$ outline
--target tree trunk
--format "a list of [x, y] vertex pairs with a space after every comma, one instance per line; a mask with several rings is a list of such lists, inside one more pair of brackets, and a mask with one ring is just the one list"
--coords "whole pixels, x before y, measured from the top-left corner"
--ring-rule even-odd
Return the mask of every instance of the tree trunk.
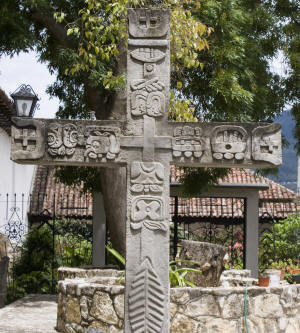
[[[107, 228], [109, 232], [113, 247], [125, 257], [126, 242], [125, 238], [126, 216], [126, 206], [127, 208], [126, 199], [127, 195], [126, 184], [126, 167], [120, 168], [101, 168], [101, 183], [107, 222]], [[126, 89], [115, 94], [112, 99], [110, 113], [107, 117], [110, 119], [115, 119], [123, 121], [126, 121], [127, 98]], [[127, 51], [123, 42], [119, 47], [119, 52], [120, 52], [115, 75], [120, 75], [126, 72], [127, 62]]]
[[101, 181], [106, 217], [107, 224], [107, 228], [109, 232], [113, 247], [121, 254], [125, 257], [125, 251], [126, 247], [125, 238], [126, 214], [126, 198], [127, 194], [126, 187], [126, 167], [120, 168], [101, 168]]

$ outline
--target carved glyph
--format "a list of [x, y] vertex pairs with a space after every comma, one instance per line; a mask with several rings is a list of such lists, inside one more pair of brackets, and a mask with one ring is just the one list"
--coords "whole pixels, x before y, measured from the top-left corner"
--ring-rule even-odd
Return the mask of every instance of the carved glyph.
[[213, 158], [217, 160], [230, 160], [234, 159], [239, 161], [245, 159], [245, 152], [247, 147], [247, 143], [248, 135], [245, 129], [240, 126], [228, 125], [225, 125], [216, 127], [212, 134], [211, 141]]
[[155, 193], [160, 193], [163, 191], [164, 169], [162, 163], [152, 162], [133, 162], [131, 166], [131, 180], [130, 178], [131, 186], [131, 191], [135, 193], [146, 193], [150, 192]]
[[43, 157], [45, 152], [45, 126], [43, 122], [33, 119], [12, 118], [13, 125], [12, 128], [12, 149], [11, 156], [12, 160], [34, 160], [39, 159]]
[[166, 296], [160, 280], [151, 263], [150, 258], [146, 257], [141, 264], [135, 275], [129, 294], [129, 318], [132, 330], [135, 333], [161, 333], [163, 323], [165, 315], [164, 309]]
[[[133, 162], [131, 166], [130, 181], [130, 189], [133, 195], [133, 198], [131, 208], [131, 227], [136, 230], [140, 229], [144, 227], [150, 230], [159, 230], [166, 231], [166, 226], [164, 222], [164, 199], [160, 196], [163, 191], [164, 173], [164, 168], [162, 164], [157, 162]], [[152, 195], [148, 195], [148, 193], [152, 193]]]
[[201, 136], [202, 132], [199, 127], [194, 128], [189, 126], [183, 126], [174, 128], [174, 135], [172, 139], [173, 156], [177, 158], [183, 156], [187, 158], [193, 157], [198, 159], [202, 156], [204, 148]]
[[254, 160], [265, 161], [275, 165], [279, 165], [282, 163], [281, 144], [281, 128], [280, 124], [274, 124], [276, 123], [265, 126], [261, 126], [254, 129], [252, 135], [252, 155]]
[[153, 117], [158, 117], [163, 115], [165, 111], [165, 96], [163, 92], [165, 86], [157, 77], [149, 80], [141, 79], [143, 80], [135, 80], [131, 85], [131, 89], [132, 91], [130, 99], [131, 101], [131, 111], [132, 115], [137, 116], [147, 115]]
[[132, 37], [137, 38], [156, 38], [165, 36], [167, 34], [169, 27], [169, 17], [164, 11], [147, 9], [134, 9], [136, 10], [128, 9], [129, 27], [129, 32]]
[[102, 159], [113, 160], [116, 158], [120, 151], [120, 130], [117, 128], [104, 127], [96, 126], [88, 126], [85, 133], [86, 141], [84, 156], [86, 160], [94, 160], [101, 161]]
[[73, 124], [67, 124], [63, 125], [58, 123], [53, 123], [49, 125], [47, 136], [48, 150], [49, 154], [55, 157], [59, 156], [62, 157], [67, 156], [71, 156], [75, 153], [75, 148], [78, 142], [78, 132], [77, 127]]
[[[131, 52], [131, 57], [136, 60], [138, 60], [144, 63], [150, 63], [155, 63], [165, 58], [165, 52], [164, 52], [157, 48], [151, 47], [140, 47]], [[146, 70], [150, 71], [148, 72], [153, 71], [153, 66], [151, 69], [151, 64], [149, 68], [146, 68]]]

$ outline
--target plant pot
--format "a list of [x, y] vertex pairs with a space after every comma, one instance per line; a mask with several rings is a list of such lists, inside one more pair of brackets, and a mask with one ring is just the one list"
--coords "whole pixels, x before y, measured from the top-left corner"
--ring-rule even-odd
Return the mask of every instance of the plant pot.
[[300, 275], [292, 275], [291, 279], [292, 277], [292, 283], [296, 284], [300, 284]]
[[281, 270], [273, 269], [266, 269], [264, 272], [264, 274], [270, 278], [269, 285], [269, 286], [274, 287], [279, 286], [280, 284], [280, 282]]
[[259, 285], [259, 286], [264, 287], [268, 287], [269, 285], [270, 277], [259, 277], [258, 281]]
[[295, 275], [300, 274], [300, 268], [296, 268], [298, 269], [290, 269], [290, 273], [293, 275]]
[[285, 273], [285, 269], [283, 269], [285, 268], [281, 269], [281, 273], [280, 278], [281, 281], [284, 280]]

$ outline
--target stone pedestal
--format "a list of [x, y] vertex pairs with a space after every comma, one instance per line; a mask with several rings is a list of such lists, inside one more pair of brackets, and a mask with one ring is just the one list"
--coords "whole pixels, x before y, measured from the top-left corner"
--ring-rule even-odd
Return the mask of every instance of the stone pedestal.
[[193, 282], [196, 286], [209, 287], [214, 287], [219, 286], [220, 282], [220, 278], [223, 268], [223, 260], [226, 253], [226, 247], [219, 245], [203, 242], [198, 242], [194, 241], [184, 240], [181, 244], [181, 249], [179, 257], [179, 260], [190, 260], [199, 263], [199, 265], [190, 264], [185, 262], [180, 265], [183, 267], [196, 268], [202, 270], [202, 274], [193, 273], [189, 273], [192, 277]]

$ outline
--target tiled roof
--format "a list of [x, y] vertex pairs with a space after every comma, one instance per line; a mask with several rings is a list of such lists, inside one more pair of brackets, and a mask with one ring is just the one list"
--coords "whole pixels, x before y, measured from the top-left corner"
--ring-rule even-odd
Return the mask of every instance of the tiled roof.
[[[278, 200], [282, 201], [285, 199], [290, 200], [294, 200], [296, 197], [296, 193], [289, 189], [271, 180], [266, 177], [261, 176], [249, 169], [242, 169], [234, 168], [229, 174], [222, 179], [219, 180], [219, 185], [220, 183], [233, 184], [261, 184], [265, 183], [265, 184], [269, 185], [269, 190], [259, 191], [259, 198], [262, 200], [273, 200], [277, 201]], [[171, 166], [171, 183], [175, 183], [180, 181], [180, 176], [184, 173], [183, 169], [176, 168], [173, 166]]]
[[92, 219], [92, 196], [81, 193], [81, 188], [76, 188], [59, 183], [56, 182], [54, 177], [55, 169], [50, 166], [37, 166], [33, 186], [30, 203], [29, 214], [30, 221], [33, 221], [40, 216], [55, 215], [57, 217], [66, 217], [78, 219]]
[[12, 104], [10, 100], [3, 90], [0, 89], [0, 127], [4, 129], [6, 131], [8, 135], [10, 135], [11, 129], [11, 117], [13, 116], [14, 112], [14, 110]]
[[[268, 220], [272, 218], [279, 219], [284, 218], [289, 214], [297, 211], [296, 205], [294, 201], [296, 198], [296, 193], [277, 183], [265, 177], [259, 175], [248, 169], [241, 169], [233, 168], [229, 174], [222, 179], [219, 180], [219, 184], [267, 184], [269, 189], [259, 191], [259, 215], [261, 220]], [[233, 217], [240, 218], [243, 216], [243, 200], [236, 198], [197, 198], [187, 199], [179, 198], [178, 205], [178, 216], [186, 216], [208, 218], [229, 218]], [[180, 177], [184, 171], [173, 166], [171, 168], [171, 182], [175, 183], [180, 181]], [[173, 215], [175, 211], [174, 203], [171, 198], [170, 214]]]
[[[75, 189], [69, 186], [60, 183], [56, 183], [54, 177], [54, 167], [38, 166], [36, 172], [29, 215], [31, 219], [44, 214], [46, 209], [52, 215], [54, 211], [54, 197], [55, 199], [55, 213], [57, 217], [70, 217], [80, 219], [92, 219], [92, 199], [90, 195], [81, 194], [80, 188]], [[218, 183], [244, 184], [265, 183], [269, 185], [269, 190], [259, 191], [260, 206], [259, 211], [261, 219], [267, 219], [271, 216], [277, 219], [285, 217], [290, 213], [296, 211], [296, 206], [294, 202], [296, 194], [292, 191], [279, 184], [264, 177], [257, 175], [252, 171], [248, 169], [232, 169], [231, 173]], [[243, 200], [236, 198], [194, 198], [190, 199], [178, 198], [178, 214], [181, 216], [188, 216], [206, 218], [241, 218], [243, 215]], [[182, 170], [171, 167], [171, 183], [178, 182]], [[170, 199], [170, 213], [174, 216], [174, 198]]]

